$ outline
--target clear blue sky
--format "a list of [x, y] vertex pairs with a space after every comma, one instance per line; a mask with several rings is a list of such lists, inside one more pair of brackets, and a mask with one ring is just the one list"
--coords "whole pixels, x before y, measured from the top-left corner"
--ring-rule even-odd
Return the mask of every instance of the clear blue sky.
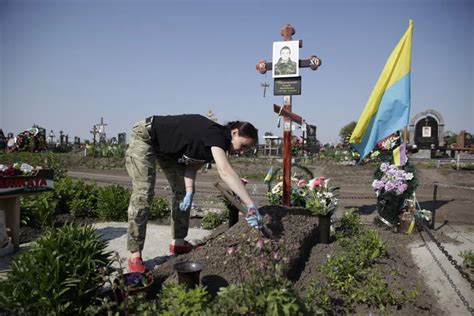
[[[283, 96], [273, 96], [273, 80], [270, 72], [263, 76], [254, 69], [260, 57], [271, 61], [273, 41], [281, 41], [280, 28], [286, 23], [292, 24], [296, 30], [293, 40], [303, 40], [300, 59], [315, 54], [322, 59], [323, 65], [316, 71], [302, 68], [302, 95], [293, 97], [293, 110], [318, 127], [318, 138], [324, 143], [337, 141], [340, 128], [353, 120], [357, 120], [389, 55], [407, 28], [409, 19], [414, 19], [412, 62], [412, 100], [411, 117], [427, 108], [439, 111], [445, 119], [445, 130], [474, 132], [474, 81], [474, 0], [374, 0], [288, 1], [176, 0], [172, 1], [118, 0], [0, 0], [0, 128], [15, 134], [36, 124], [58, 132], [62, 130], [71, 137], [91, 138], [89, 131], [103, 117], [108, 125], [106, 129], [108, 138], [120, 132], [129, 132], [135, 122], [153, 114], [207, 113], [211, 109], [220, 121], [247, 120], [255, 124], [261, 135], [268, 131], [281, 136], [272, 107], [273, 103], [283, 104]], [[264, 99], [261, 83], [266, 81], [271, 84]]]

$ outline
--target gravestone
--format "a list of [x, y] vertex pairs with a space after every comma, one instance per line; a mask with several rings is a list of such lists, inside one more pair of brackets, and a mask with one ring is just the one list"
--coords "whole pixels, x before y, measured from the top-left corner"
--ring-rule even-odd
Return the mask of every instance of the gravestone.
[[319, 144], [317, 140], [316, 134], [317, 128], [315, 125], [311, 125], [307, 124], [306, 126], [307, 138], [306, 137], [307, 144], [307, 148], [308, 152], [313, 153], [318, 153], [319, 151]]
[[444, 120], [440, 113], [432, 109], [428, 109], [415, 115], [412, 119], [409, 126], [409, 145], [416, 145], [417, 148], [421, 150], [430, 150], [445, 146], [444, 141]]
[[122, 145], [126, 144], [126, 133], [119, 133], [118, 136], [118, 142], [121, 146]]

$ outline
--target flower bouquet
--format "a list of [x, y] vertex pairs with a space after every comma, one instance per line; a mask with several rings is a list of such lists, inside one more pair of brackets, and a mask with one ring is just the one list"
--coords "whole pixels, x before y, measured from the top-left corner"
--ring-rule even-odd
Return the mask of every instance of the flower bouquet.
[[379, 162], [384, 162], [391, 161], [393, 156], [393, 150], [400, 145], [400, 137], [396, 132], [379, 141], [370, 156], [370, 161]]
[[330, 180], [323, 177], [321, 177], [310, 180], [307, 186], [306, 199], [306, 206], [313, 214], [323, 216], [327, 215], [331, 216], [336, 209], [338, 200], [336, 192], [340, 187], [333, 187], [329, 185]]
[[[306, 191], [306, 182], [305, 180], [292, 177], [291, 180], [291, 188], [290, 205], [296, 207], [305, 207], [306, 203], [305, 201]], [[278, 182], [267, 194], [267, 198], [272, 205], [281, 205], [283, 198], [283, 182]]]
[[382, 162], [375, 172], [372, 186], [375, 191], [377, 198], [377, 207], [379, 214], [383, 220], [387, 221], [389, 225], [396, 226], [398, 222], [398, 217], [402, 212], [406, 199], [410, 198], [416, 189], [418, 183], [416, 177], [416, 171], [413, 165], [408, 162], [403, 168], [386, 162]]

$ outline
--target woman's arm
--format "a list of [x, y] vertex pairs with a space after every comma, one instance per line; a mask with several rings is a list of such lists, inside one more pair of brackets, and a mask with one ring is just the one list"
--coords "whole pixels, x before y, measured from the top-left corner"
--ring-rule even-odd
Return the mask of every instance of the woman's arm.
[[254, 204], [254, 202], [251, 198], [244, 186], [239, 176], [234, 170], [228, 161], [225, 151], [221, 148], [216, 146], [211, 147], [211, 151], [217, 167], [218, 172], [221, 178], [225, 183], [241, 200], [244, 204], [248, 206]]
[[187, 193], [189, 192], [194, 193], [195, 189], [195, 182], [197, 171], [198, 170], [202, 167], [202, 164], [195, 164], [191, 165], [187, 165], [185, 169], [184, 177], [185, 187]]

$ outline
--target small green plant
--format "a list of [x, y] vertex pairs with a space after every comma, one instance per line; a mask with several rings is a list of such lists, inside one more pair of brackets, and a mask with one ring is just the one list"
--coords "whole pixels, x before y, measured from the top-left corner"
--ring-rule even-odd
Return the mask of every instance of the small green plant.
[[41, 228], [46, 228], [51, 226], [54, 221], [54, 217], [56, 209], [57, 201], [52, 192], [48, 192], [36, 195], [35, 195], [21, 199], [21, 207], [23, 211], [22, 214], [25, 224], [30, 225]]
[[160, 305], [160, 312], [157, 314], [164, 315], [212, 315], [212, 311], [210, 307], [210, 297], [205, 287], [201, 286], [198, 286], [192, 289], [188, 289], [184, 285], [175, 283], [166, 283], [163, 287], [161, 294], [158, 298]]
[[474, 251], [472, 250], [466, 250], [461, 252], [460, 252], [459, 256], [463, 258], [464, 259], [463, 261], [466, 266], [471, 269], [474, 269]]
[[[391, 290], [381, 273], [374, 269], [373, 265], [377, 259], [383, 257], [386, 253], [385, 245], [375, 230], [357, 232], [349, 238], [342, 238], [343, 252], [339, 255], [332, 257], [321, 267], [321, 271], [324, 276], [326, 282], [322, 283], [312, 282], [306, 293], [307, 304], [313, 311], [327, 313], [334, 312], [334, 308], [341, 308], [346, 311], [352, 311], [355, 304], [365, 304], [376, 307], [383, 313], [388, 305], [400, 304], [417, 294], [413, 291], [407, 293], [403, 290]], [[351, 213], [346, 219], [351, 223], [358, 223]], [[339, 306], [334, 306], [333, 302], [340, 302]]]
[[224, 222], [228, 219], [228, 210], [221, 212], [218, 213], [214, 212], [210, 212], [205, 215], [202, 219], [201, 224], [203, 229], [210, 230], [215, 228]]
[[304, 299], [306, 303], [306, 308], [310, 311], [315, 315], [322, 315], [327, 314], [333, 310], [331, 305], [332, 299], [328, 292], [329, 291], [328, 287], [321, 283], [313, 281], [311, 281], [308, 286], [305, 293]]
[[150, 207], [149, 217], [147, 217], [151, 220], [164, 218], [170, 215], [170, 209], [169, 204], [167, 200], [161, 197], [156, 196], [153, 201]]
[[97, 201], [98, 197], [99, 187], [93, 182], [89, 184], [85, 183], [82, 179], [75, 180], [69, 177], [65, 177], [55, 182], [55, 187], [54, 194], [58, 200], [58, 209], [59, 213], [69, 213], [76, 217], [96, 217]]
[[220, 314], [231, 315], [239, 315], [243, 314], [256, 315], [303, 315], [305, 310], [305, 306], [303, 302], [292, 288], [289, 281], [282, 279], [278, 280], [269, 278], [256, 280], [251, 280], [241, 283], [233, 284], [225, 288], [220, 289], [214, 305], [215, 311]]
[[122, 187], [118, 185], [113, 185], [100, 188], [98, 196], [97, 210], [99, 219], [103, 220], [116, 221], [126, 221], [128, 217], [127, 211], [129, 204], [131, 193], [127, 189]]
[[50, 228], [29, 251], [20, 253], [13, 261], [6, 280], [0, 282], [0, 306], [15, 314], [54, 315], [80, 315], [89, 304], [95, 299], [102, 284], [101, 270], [108, 268], [110, 264], [110, 253], [106, 251], [106, 242], [102, 241], [91, 226], [67, 225], [61, 228]]
[[361, 219], [360, 215], [355, 208], [351, 208], [351, 209], [344, 213], [340, 221], [340, 225], [337, 232], [336, 231], [336, 236], [338, 239], [343, 238], [354, 236], [359, 234], [361, 229]]
[[97, 207], [99, 188], [94, 182], [90, 184], [86, 184], [83, 180], [77, 180], [75, 183], [75, 192], [72, 200], [69, 204], [70, 213], [76, 217], [97, 217]]
[[268, 200], [271, 205], [281, 205], [282, 203], [282, 194], [278, 193], [274, 193], [270, 191], [271, 192], [267, 192], [266, 195]]

